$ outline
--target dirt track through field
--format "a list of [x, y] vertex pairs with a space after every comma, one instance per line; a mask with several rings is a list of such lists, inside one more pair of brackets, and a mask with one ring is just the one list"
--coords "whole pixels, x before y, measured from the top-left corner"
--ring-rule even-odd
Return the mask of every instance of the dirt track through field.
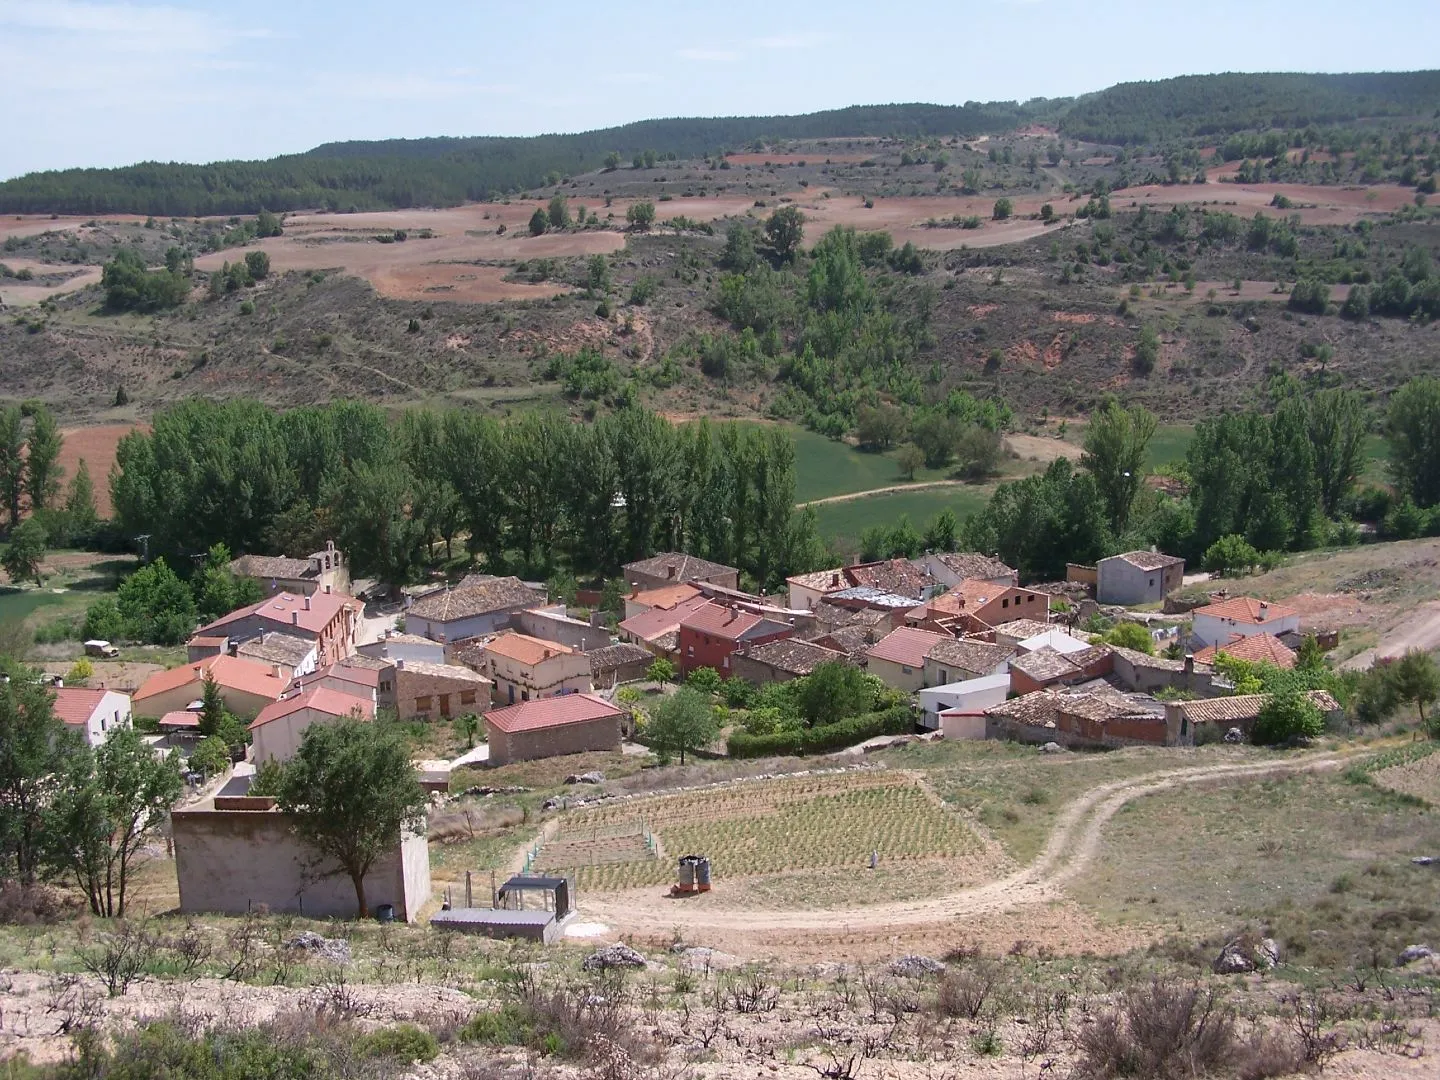
[[919, 491], [924, 490], [963, 486], [967, 482], [958, 480], [940, 480], [933, 481], [886, 486], [798, 502], [795, 507], [800, 510], [807, 506], [815, 506], [852, 501], [889, 493]]
[[627, 892], [602, 900], [585, 898], [580, 905], [586, 919], [602, 922], [616, 932], [642, 935], [659, 927], [705, 931], [753, 932], [797, 931], [818, 933], [894, 930], [1005, 913], [1016, 909], [1064, 900], [1064, 885], [1083, 871], [1098, 853], [1104, 827], [1121, 808], [1134, 799], [1193, 783], [1249, 779], [1336, 768], [1345, 758], [1337, 754], [1313, 754], [1292, 760], [1159, 771], [1098, 786], [1064, 808], [1041, 854], [1031, 864], [1003, 878], [932, 899], [837, 910], [747, 911], [724, 910], [672, 900], [652, 888]]
[[1419, 606], [1405, 619], [1383, 636], [1377, 647], [1365, 650], [1340, 664], [1341, 669], [1354, 670], [1366, 670], [1380, 657], [1392, 658], [1402, 656], [1407, 651], [1413, 649], [1430, 652], [1440, 648], [1440, 601], [1434, 601]]

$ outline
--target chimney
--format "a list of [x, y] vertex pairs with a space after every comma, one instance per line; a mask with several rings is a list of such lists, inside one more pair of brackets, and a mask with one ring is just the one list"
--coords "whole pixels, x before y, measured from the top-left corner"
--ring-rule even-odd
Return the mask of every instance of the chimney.
[[401, 658], [396, 660], [395, 666], [397, 671], [405, 671], [405, 662], [403, 658]]
[[832, 587], [839, 587], [840, 583], [840, 574], [838, 571], [832, 574]]
[[329, 595], [332, 591], [331, 585], [327, 583], [324, 587], [325, 594]]
[[1268, 602], [1261, 601], [1259, 605], [1259, 617], [1260, 621], [1267, 621], [1268, 617], [1268, 611], [1269, 607]]
[[283, 679], [284, 677], [280, 663], [274, 663], [272, 666], [272, 674], [275, 679]]
[[64, 688], [64, 677], [56, 676], [53, 683], [54, 688], [59, 689]]
[[1184, 672], [1184, 688], [1193, 690], [1195, 660], [1194, 654], [1187, 652], [1184, 658], [1183, 670]]
[[298, 626], [299, 622], [299, 611], [291, 611], [291, 619], [292, 625]]

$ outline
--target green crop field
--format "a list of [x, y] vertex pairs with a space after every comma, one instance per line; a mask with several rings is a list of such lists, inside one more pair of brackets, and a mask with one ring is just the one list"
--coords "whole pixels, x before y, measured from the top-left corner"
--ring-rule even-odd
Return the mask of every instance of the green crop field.
[[854, 546], [863, 530], [875, 525], [894, 525], [902, 514], [907, 515], [915, 526], [922, 531], [930, 520], [947, 507], [953, 510], [959, 520], [982, 509], [988, 500], [991, 489], [987, 487], [951, 486], [914, 491], [887, 492], [816, 507], [817, 525], [820, 535], [829, 540]]
[[[803, 429], [792, 428], [796, 451], [796, 497], [799, 502], [902, 484], [906, 482], [893, 455], [863, 452], [849, 445]], [[946, 470], [927, 470], [922, 468], [916, 472], [916, 481], [944, 479]]]
[[24, 620], [37, 610], [45, 606], [61, 603], [65, 596], [45, 591], [31, 590], [29, 591], [7, 591], [0, 594], [0, 623], [7, 623]]

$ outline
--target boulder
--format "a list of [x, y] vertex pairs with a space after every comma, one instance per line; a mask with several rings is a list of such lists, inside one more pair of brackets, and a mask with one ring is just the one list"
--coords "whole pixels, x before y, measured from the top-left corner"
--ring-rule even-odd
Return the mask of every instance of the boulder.
[[311, 931], [303, 931], [285, 943], [287, 949], [305, 951], [328, 962], [342, 965], [351, 963], [351, 952], [349, 942], [343, 939], [330, 939]]
[[582, 961], [582, 969], [586, 971], [606, 970], [624, 968], [643, 968], [647, 965], [644, 956], [634, 949], [622, 943], [617, 943], [603, 947]]
[[1429, 866], [1435, 864], [1437, 860], [1431, 856], [1418, 856], [1411, 859], [1412, 864], [1420, 866]]
[[1063, 753], [1065, 748], [1055, 741], [1045, 743], [1040, 748], [1040, 752], [1050, 754]]
[[946, 970], [946, 965], [942, 962], [930, 957], [919, 955], [908, 955], [893, 960], [889, 966], [890, 972], [896, 976], [914, 978], [940, 974]]
[[580, 774], [571, 774], [566, 777], [564, 782], [569, 785], [580, 784], [600, 784], [604, 782], [605, 778], [603, 773], [596, 771], [592, 771]]
[[1228, 942], [1212, 964], [1212, 970], [1218, 974], [1232, 974], [1252, 972], [1258, 970], [1268, 970], [1278, 965], [1280, 952], [1278, 943], [1270, 938], [1259, 939], [1240, 937]]
[[736, 966], [740, 963], [737, 958], [729, 954], [707, 947], [690, 947], [682, 946], [678, 952], [680, 966], [688, 971], [699, 972], [714, 970], [725, 970]]
[[1402, 951], [1398, 958], [1396, 966], [1402, 967], [1420, 960], [1428, 958], [1434, 955], [1429, 947], [1421, 945], [1411, 945]]

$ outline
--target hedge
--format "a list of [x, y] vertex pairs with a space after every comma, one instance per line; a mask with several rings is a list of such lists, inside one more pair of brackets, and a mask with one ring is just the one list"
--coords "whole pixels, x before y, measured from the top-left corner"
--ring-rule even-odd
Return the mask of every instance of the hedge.
[[730, 735], [727, 741], [728, 754], [734, 758], [748, 758], [768, 756], [798, 756], [843, 749], [877, 736], [909, 733], [915, 727], [912, 712], [908, 705], [899, 705], [881, 711], [853, 717], [828, 725], [778, 732], [770, 735], [756, 736], [738, 730]]

